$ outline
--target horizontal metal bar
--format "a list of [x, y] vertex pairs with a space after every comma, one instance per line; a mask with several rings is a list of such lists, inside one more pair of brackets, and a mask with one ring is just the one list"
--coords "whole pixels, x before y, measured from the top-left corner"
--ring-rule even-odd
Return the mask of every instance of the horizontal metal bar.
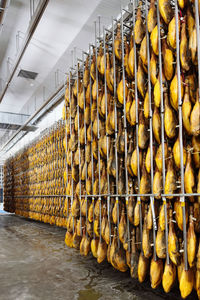
[[[21, 125], [13, 123], [0, 122], [0, 129], [3, 130], [18, 130]], [[25, 131], [35, 131], [39, 128], [38, 127], [31, 125], [33, 126], [27, 126], [22, 130]]]
[[187, 193], [189, 194], [185, 193], [182, 193], [178, 194], [161, 194], [161, 198], [162, 196], [165, 197], [169, 196], [178, 197], [189, 197], [196, 196], [200, 196], [200, 193]]
[[33, 196], [29, 195], [24, 195], [10, 196], [4, 195], [4, 199], [9, 198], [43, 198], [48, 197], [46, 198], [51, 197], [55, 197], [53, 198], [58, 197], [60, 197], [67, 198], [65, 197], [69, 198], [73, 196], [69, 195], [31, 195]]
[[[170, 196], [177, 197], [181, 197], [186, 196], [184, 197], [200, 196], [200, 193], [192, 193], [190, 194], [109, 194], [93, 195], [87, 195], [87, 197], [108, 197], [106, 196], [115, 197], [124, 197], [122, 198], [129, 197], [153, 197], [158, 196], [165, 197]], [[85, 195], [81, 195], [81, 197], [85, 197]]]
[[[32, 211], [23, 209], [22, 211], [24, 212], [28, 212], [37, 213], [44, 215], [53, 216], [58, 217], [65, 218], [67, 217], [62, 214], [61, 216], [59, 216], [56, 214], [51, 214], [47, 212], [43, 213], [45, 212], [39, 211]], [[25, 217], [19, 214], [14, 213], [18, 216], [23, 217]], [[60, 226], [58, 227], [67, 228], [64, 226]], [[62, 205], [60, 208], [63, 207]], [[28, 218], [31, 219], [31, 217]], [[48, 224], [50, 224], [49, 221]], [[40, 220], [35, 220], [38, 221]], [[20, 210], [19, 208], [18, 210]]]
[[[87, 195], [89, 194], [81, 195], [78, 196], [82, 197], [109, 197], [119, 197], [123, 198], [128, 197], [148, 197], [157, 196], [161, 195], [159, 196], [163, 197], [171, 196], [176, 197], [185, 197], [200, 196], [200, 193], [182, 193], [178, 194], [103, 194]], [[5, 196], [8, 197], [72, 197], [72, 195], [31, 195], [33, 196], [29, 195], [25, 196], [26, 195], [23, 195], [19, 196]]]

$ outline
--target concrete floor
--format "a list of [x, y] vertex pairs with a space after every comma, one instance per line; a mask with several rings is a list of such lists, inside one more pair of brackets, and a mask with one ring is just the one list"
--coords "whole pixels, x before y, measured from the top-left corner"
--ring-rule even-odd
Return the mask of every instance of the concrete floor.
[[[61, 299], [80, 300], [105, 300], [152, 299], [156, 300], [160, 299], [181, 299], [176, 289], [171, 295], [166, 295], [161, 288], [155, 291], [150, 288], [149, 281], [142, 285], [131, 279], [128, 272], [124, 274], [115, 270], [106, 262], [100, 265], [96, 261], [90, 254], [88, 257], [81, 257], [78, 251], [66, 247], [64, 242], [65, 230], [41, 223], [36, 222], [12, 215], [0, 214], [0, 299], [5, 300], [32, 300], [39, 299], [46, 300], [50, 299], [55, 300]], [[190, 299], [195, 299], [194, 293]]]

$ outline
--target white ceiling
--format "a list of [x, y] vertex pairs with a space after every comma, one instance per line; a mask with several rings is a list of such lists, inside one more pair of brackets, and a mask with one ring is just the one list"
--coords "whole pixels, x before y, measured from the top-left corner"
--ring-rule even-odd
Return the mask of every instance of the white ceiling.
[[[0, 109], [6, 111], [19, 112], [23, 106], [50, 72], [53, 67], [76, 35], [80, 30], [87, 19], [100, 0], [92, 1], [89, 6], [89, 1], [74, 0], [76, 1], [51, 0], [48, 5], [41, 20], [25, 53], [18, 69], [2, 102]], [[29, 5], [29, 1], [25, 0], [17, 1], [11, 1], [11, 2], [0, 39], [0, 44], [4, 46], [0, 53], [1, 63], [0, 76], [5, 82], [7, 77], [7, 58], [11, 57], [11, 63], [13, 63], [16, 57], [16, 35], [19, 30], [21, 37], [23, 37], [28, 27], [30, 15]], [[21, 68], [39, 73], [33, 87], [30, 81], [16, 76]], [[5, 36], [10, 36], [9, 40], [5, 43]]]
[[[61, 84], [64, 79], [64, 73], [68, 71], [72, 63], [71, 51], [77, 46], [77, 55], [82, 56], [80, 49], [87, 51], [89, 43], [94, 43], [94, 23], [101, 15], [101, 25], [110, 25], [112, 16], [116, 17], [120, 12], [120, 4], [124, 7], [131, 1], [125, 0], [75, 0], [71, 1], [67, 0], [50, 0], [30, 43], [20, 63], [20, 65], [0, 105], [0, 111], [17, 112], [21, 112], [31, 114], [39, 107], [44, 100], [43, 97], [47, 98], [56, 90], [55, 81], [55, 73], [59, 68], [59, 83]], [[0, 94], [1, 92], [1, 84], [6, 82], [8, 74], [8, 67], [7, 60], [10, 56], [10, 61], [9, 68], [12, 69], [12, 65], [15, 61], [17, 53], [16, 48], [16, 35], [20, 31], [20, 45], [22, 45], [23, 39], [28, 27], [30, 19], [30, 9], [28, 0], [11, 0], [6, 16], [2, 32], [0, 36]], [[21, 68], [39, 73], [35, 81], [24, 79], [16, 76]], [[35, 0], [36, 4], [40, 0]]]

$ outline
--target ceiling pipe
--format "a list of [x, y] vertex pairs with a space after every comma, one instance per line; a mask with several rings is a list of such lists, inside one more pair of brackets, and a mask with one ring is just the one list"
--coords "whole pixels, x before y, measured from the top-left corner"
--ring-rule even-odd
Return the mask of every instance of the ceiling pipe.
[[12, 71], [10, 75], [8, 81], [7, 79], [6, 84], [0, 97], [0, 103], [1, 103], [10, 84], [18, 67], [21, 60], [26, 50], [33, 35], [46, 8], [48, 4], [49, 0], [41, 0], [38, 5], [36, 10], [30, 22], [30, 24], [24, 39], [24, 42], [16, 61]]
[[0, 3], [0, 23], [2, 26], [3, 17], [7, 4], [7, 0], [1, 0]]
[[6, 13], [6, 11], [10, 3], [10, 0], [0, 0], [0, 35], [2, 30], [4, 20]]

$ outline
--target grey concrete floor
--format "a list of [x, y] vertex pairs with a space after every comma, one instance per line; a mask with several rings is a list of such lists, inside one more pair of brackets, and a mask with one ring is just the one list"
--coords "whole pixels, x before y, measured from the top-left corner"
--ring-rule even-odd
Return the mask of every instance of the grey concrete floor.
[[[0, 215], [0, 299], [5, 300], [23, 300], [48, 299], [99, 300], [122, 300], [135, 299], [139, 300], [152, 299], [156, 300], [163, 299], [180, 299], [178, 290], [176, 289], [169, 295], [165, 295], [161, 287], [155, 291], [152, 290], [148, 281], [142, 285], [131, 279], [128, 272], [124, 274], [115, 270], [106, 262], [100, 265], [96, 261], [90, 254], [87, 258], [81, 256], [77, 250], [67, 248], [64, 242], [65, 231], [64, 229], [33, 221], [12, 215]], [[194, 293], [189, 299], [196, 299]]]

